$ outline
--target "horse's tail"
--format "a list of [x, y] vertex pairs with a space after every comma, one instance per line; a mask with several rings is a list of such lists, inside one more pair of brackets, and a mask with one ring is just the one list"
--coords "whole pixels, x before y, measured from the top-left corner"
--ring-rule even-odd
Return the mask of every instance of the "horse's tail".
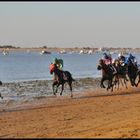
[[0, 85], [2, 85], [2, 81], [0, 81]]
[[76, 81], [72, 76], [72, 74], [68, 71], [63, 71], [72, 81]]

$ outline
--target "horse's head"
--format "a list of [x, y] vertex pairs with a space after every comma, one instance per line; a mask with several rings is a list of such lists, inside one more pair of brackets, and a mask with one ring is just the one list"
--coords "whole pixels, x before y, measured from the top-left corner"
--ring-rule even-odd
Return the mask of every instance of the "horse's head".
[[130, 60], [129, 59], [128, 68], [129, 70], [130, 68], [133, 72], [133, 73], [137, 72], [138, 68], [136, 63]]
[[54, 74], [53, 73], [57, 68], [56, 64], [51, 63], [50, 66], [50, 74]]
[[100, 59], [98, 64], [97, 67], [98, 70], [101, 70], [104, 63], [105, 62], [101, 59]]
[[115, 59], [114, 63], [113, 63], [115, 67], [119, 67], [121, 64], [119, 60], [117, 59]]

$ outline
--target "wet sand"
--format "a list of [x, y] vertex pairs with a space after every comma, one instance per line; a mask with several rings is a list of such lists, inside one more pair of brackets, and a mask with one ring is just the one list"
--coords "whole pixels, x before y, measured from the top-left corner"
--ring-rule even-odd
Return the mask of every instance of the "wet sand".
[[64, 93], [61, 97], [58, 92], [57, 96], [55, 96], [52, 93], [50, 85], [52, 81], [33, 81], [13, 83], [4, 83], [1, 88], [4, 88], [2, 94], [5, 99], [4, 93], [7, 87], [9, 92], [13, 90], [18, 96], [22, 95], [33, 92], [40, 93], [42, 90], [42, 95], [33, 97], [32, 100], [27, 100], [18, 104], [16, 101], [5, 104], [5, 106], [1, 106], [0, 111], [0, 137], [3, 138], [139, 138], [140, 136], [140, 86], [136, 88], [129, 85], [128, 89], [122, 87], [118, 92], [115, 88], [114, 92], [107, 91], [99, 87], [100, 79], [85, 78], [87, 79], [76, 79], [76, 81], [73, 85], [73, 92], [74, 96], [72, 99], [70, 96], [69, 89], [66, 85]]

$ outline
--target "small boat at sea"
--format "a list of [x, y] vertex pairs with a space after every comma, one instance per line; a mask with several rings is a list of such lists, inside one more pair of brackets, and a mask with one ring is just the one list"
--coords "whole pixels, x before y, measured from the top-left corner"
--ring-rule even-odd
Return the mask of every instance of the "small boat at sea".
[[90, 50], [89, 49], [88, 54], [92, 54], [93, 52], [94, 51]]
[[3, 55], [8, 55], [9, 54], [9, 50], [7, 49], [5, 49], [2, 51]]
[[50, 54], [52, 53], [48, 51], [44, 51], [44, 50], [39, 53], [42, 55], [46, 54]]
[[89, 52], [82, 50], [80, 50], [79, 54], [87, 54]]
[[80, 50], [79, 54], [83, 54], [85, 52], [82, 50]]
[[64, 54], [68, 53], [64, 50], [63, 50], [58, 53], [60, 54]]

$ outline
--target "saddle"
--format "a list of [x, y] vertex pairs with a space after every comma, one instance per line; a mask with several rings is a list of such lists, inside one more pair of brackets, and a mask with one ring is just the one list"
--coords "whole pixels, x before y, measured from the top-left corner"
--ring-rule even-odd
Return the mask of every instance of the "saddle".
[[66, 82], [68, 79], [64, 71], [63, 72], [63, 78]]

